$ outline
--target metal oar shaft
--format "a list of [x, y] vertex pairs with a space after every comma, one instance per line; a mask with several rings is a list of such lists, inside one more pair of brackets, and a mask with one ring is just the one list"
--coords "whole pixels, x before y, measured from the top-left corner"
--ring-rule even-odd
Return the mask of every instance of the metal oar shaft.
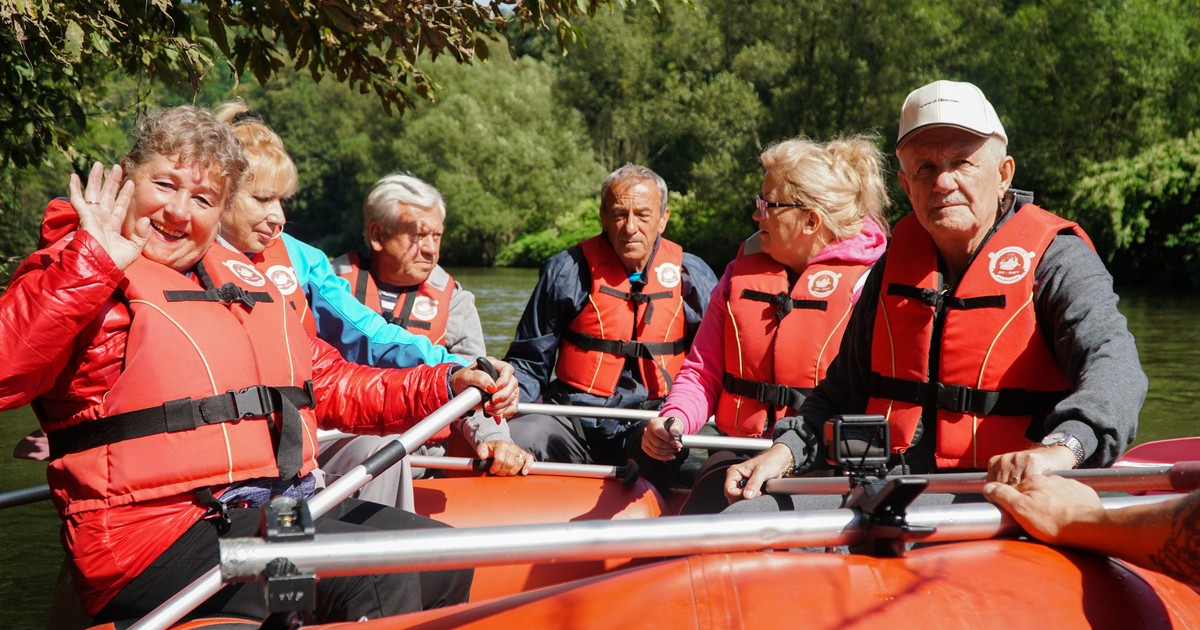
[[0, 493], [0, 508], [5, 508], [18, 506], [37, 502], [49, 499], [51, 495], [50, 489], [48, 485], [44, 484], [43, 485], [19, 489]]
[[[830, 510], [804, 513], [746, 514], [674, 517], [625, 521], [591, 521], [563, 524], [509, 526], [468, 529], [430, 529], [372, 533], [319, 535], [311, 542], [268, 543], [258, 538], [225, 539], [220, 542], [222, 574], [229, 580], [257, 579], [271, 560], [283, 557], [296, 565], [299, 570], [328, 576], [407, 571], [439, 570], [494, 565], [596, 560], [604, 558], [673, 556], [700, 553], [849, 545], [864, 541], [863, 518], [854, 510]], [[1011, 517], [990, 504], [977, 503], [934, 507], [913, 507], [906, 512], [909, 524], [937, 528], [932, 534], [919, 536], [921, 541], [944, 542], [1017, 534], [1020, 530]], [[1103, 500], [1108, 509], [1171, 499], [1174, 494]]]
[[768, 449], [773, 444], [772, 440], [763, 438], [747, 438], [693, 434], [680, 436], [681, 444], [685, 448], [739, 451], [762, 451]]
[[[547, 462], [535, 462], [530, 465], [530, 474], [541, 474], [572, 477], [595, 478], [614, 478], [622, 475], [621, 467], [604, 465], [570, 464]], [[490, 465], [490, 461], [473, 458], [411, 455], [408, 458], [411, 465], [416, 468], [469, 471], [486, 471]]]
[[616, 408], [545, 404], [537, 403], [519, 403], [517, 413], [521, 415], [528, 415], [535, 414], [570, 417], [580, 417], [609, 418], [621, 420], [648, 420], [658, 416], [658, 411]]
[[[606, 418], [636, 421], [652, 419], [659, 416], [658, 411], [615, 408], [531, 403], [521, 403], [518, 407], [518, 415], [538, 414], [571, 417]], [[758, 451], [765, 450], [771, 446], [772, 441], [768, 439], [701, 435], [685, 435], [681, 437], [683, 447], [701, 449], [745, 451]]]
[[[419, 422], [391, 443], [379, 450], [313, 497], [307, 504], [314, 519], [325, 513], [369, 482], [380, 472], [399, 461], [409, 452], [427, 441], [430, 437], [481, 402], [482, 396], [477, 388], [469, 388], [453, 398], [445, 405]], [[131, 626], [129, 630], [164, 630], [182, 618], [220, 590], [223, 585], [220, 567], [214, 567], [177, 594]]]
[[[1200, 486], [1200, 462], [1182, 462], [1172, 465], [1117, 469], [1088, 469], [1059, 471], [1051, 474], [1074, 479], [1099, 491], [1188, 491]], [[849, 480], [844, 477], [825, 478], [799, 478], [777, 479], [767, 481], [765, 492], [777, 494], [843, 494], [849, 491]], [[986, 481], [986, 473], [947, 473], [943, 474], [909, 475], [929, 481], [924, 493], [967, 494], [980, 494]]]
[[468, 388], [439, 409], [431, 414], [398, 437], [391, 443], [378, 450], [359, 465], [346, 472], [336, 481], [314, 496], [307, 504], [314, 519], [322, 515], [372, 481], [379, 473], [395, 464], [446, 426], [472, 409], [483, 400], [479, 389]]

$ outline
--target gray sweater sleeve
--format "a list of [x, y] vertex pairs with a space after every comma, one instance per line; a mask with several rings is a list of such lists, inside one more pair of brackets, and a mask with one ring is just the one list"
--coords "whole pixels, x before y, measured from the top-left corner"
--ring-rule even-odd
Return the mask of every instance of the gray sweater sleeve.
[[[445, 340], [448, 349], [455, 354], [471, 360], [487, 354], [484, 335], [473, 294], [456, 282], [451, 298], [450, 312], [447, 324]], [[468, 444], [475, 445], [492, 441], [502, 441], [511, 442], [508, 424], [503, 419], [498, 423], [478, 410], [465, 417], [461, 422], [459, 429]]]
[[485, 339], [479, 315], [476, 308], [474, 295], [455, 281], [455, 286], [451, 295], [450, 309], [445, 336], [445, 345], [450, 352], [472, 361], [477, 357], [487, 355]]
[[1047, 249], [1035, 272], [1034, 303], [1039, 323], [1070, 385], [1071, 393], [1056, 405], [1045, 421], [1045, 432], [1062, 431], [1079, 439], [1084, 447], [1086, 467], [1111, 466], [1135, 437], [1139, 413], [1147, 392], [1148, 380], [1141, 367], [1136, 347], [1125, 318], [1117, 309], [1118, 296], [1113, 290], [1111, 277], [1099, 257], [1075, 234], [1059, 234]]

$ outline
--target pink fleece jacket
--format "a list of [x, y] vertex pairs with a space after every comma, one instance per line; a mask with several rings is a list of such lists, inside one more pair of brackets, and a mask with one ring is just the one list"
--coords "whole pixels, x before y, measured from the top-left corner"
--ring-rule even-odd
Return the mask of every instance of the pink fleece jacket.
[[[674, 384], [660, 413], [662, 417], [674, 416], [682, 420], [684, 433], [695, 434], [714, 412], [721, 389], [724, 371], [724, 331], [727, 315], [731, 268], [731, 262], [711, 294], [710, 301], [689, 353], [680, 371], [674, 380]], [[832, 243], [819, 252], [809, 263], [840, 261], [873, 264], [886, 251], [887, 239], [882, 229], [871, 220], [860, 233], [850, 238]], [[861, 285], [855, 289], [854, 300], [858, 298]]]

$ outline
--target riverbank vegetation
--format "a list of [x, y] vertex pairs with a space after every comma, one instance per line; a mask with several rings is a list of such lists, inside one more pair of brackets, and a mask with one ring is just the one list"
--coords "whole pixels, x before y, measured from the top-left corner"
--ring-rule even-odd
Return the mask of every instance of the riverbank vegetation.
[[[937, 77], [972, 81], [990, 97], [1006, 127], [1017, 166], [1016, 187], [1035, 190], [1039, 204], [1083, 223], [1119, 280], [1144, 284], [1177, 279], [1200, 291], [1200, 88], [1200, 18], [1184, 0], [1035, 0], [992, 3], [774, 0], [696, 2], [585, 3], [582, 11], [566, 12], [562, 3], [550, 3], [564, 20], [555, 31], [508, 27], [485, 61], [478, 55], [413, 56], [403, 116], [388, 113], [372, 76], [341, 83], [333, 65], [314, 81], [311, 52], [299, 70], [292, 69], [305, 49], [279, 43], [270, 62], [223, 63], [220, 58], [203, 77], [118, 65], [86, 76], [87, 111], [104, 112], [71, 129], [69, 151], [47, 144], [21, 162], [5, 156], [0, 224], [0, 253], [15, 257], [32, 250], [43, 203], [65, 189], [66, 173], [96, 159], [112, 162], [120, 157], [135, 110], [146, 103], [212, 105], [235, 94], [244, 98], [284, 137], [300, 169], [300, 190], [288, 206], [290, 232], [336, 255], [361, 240], [360, 199], [375, 179], [392, 171], [409, 171], [443, 190], [449, 210], [442, 257], [448, 264], [528, 266], [598, 230], [596, 193], [603, 175], [624, 162], [644, 163], [664, 175], [672, 189], [670, 235], [720, 270], [753, 228], [749, 216], [762, 177], [755, 158], [767, 143], [799, 134], [821, 139], [873, 130], [889, 155], [894, 142], [898, 109], [908, 91]], [[20, 99], [21, 83], [0, 72], [5, 94]], [[908, 210], [902, 192], [893, 184], [896, 217]], [[30, 108], [34, 115], [71, 126], [43, 109]], [[0, 116], [25, 115], [11, 105]], [[6, 137], [4, 147], [25, 146]]]

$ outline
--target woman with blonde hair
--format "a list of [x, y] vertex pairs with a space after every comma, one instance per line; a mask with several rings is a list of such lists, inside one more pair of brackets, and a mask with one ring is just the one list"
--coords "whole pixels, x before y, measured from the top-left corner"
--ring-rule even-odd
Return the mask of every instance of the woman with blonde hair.
[[[98, 623], [140, 618], [214, 566], [220, 536], [251, 536], [261, 528], [261, 506], [277, 495], [308, 499], [315, 490], [317, 424], [350, 432], [383, 434], [404, 431], [471, 385], [492, 391], [495, 413], [515, 413], [517, 391], [507, 365], [496, 381], [479, 369], [459, 369], [447, 364], [384, 371], [347, 362], [329, 345], [307, 335], [278, 290], [239, 255], [215, 244], [219, 222], [242, 185], [246, 163], [240, 142], [206, 110], [184, 106], [149, 112], [140, 123], [130, 153], [108, 172], [97, 162], [84, 182], [72, 173], [69, 200], [51, 201], [42, 230], [49, 245], [27, 258], [0, 299], [0, 330], [20, 332], [0, 336], [0, 355], [14, 358], [0, 365], [0, 410], [32, 404], [49, 439], [48, 483], [63, 523], [62, 540], [84, 611]], [[470, 590], [471, 572], [464, 571], [323, 578], [317, 585], [315, 617], [320, 621], [355, 620], [462, 602]], [[433, 527], [438, 523], [400, 510], [349, 499], [314, 520], [317, 532], [365, 532]], [[195, 609], [197, 615], [220, 614], [262, 618], [268, 614], [262, 583], [231, 584]]]
[[[696, 432], [714, 414], [719, 433], [741, 437], [770, 436], [776, 421], [793, 413], [822, 377], [837, 351], [854, 301], [872, 265], [886, 249], [886, 209], [890, 204], [882, 173], [884, 159], [873, 137], [857, 136], [823, 143], [798, 137], [769, 146], [759, 157], [765, 172], [761, 196], [756, 197], [753, 217], [760, 230], [745, 241], [718, 284], [690, 352], [659, 417], [650, 422], [641, 442], [644, 452], [660, 460], [674, 459], [681, 449], [677, 435]], [[699, 472], [683, 513], [715, 512], [727, 506], [722, 490], [726, 468], [747, 458], [742, 455], [721, 451], [714, 453]]]
[[[216, 110], [216, 119], [227, 124], [243, 146], [248, 165], [246, 177], [228, 212], [221, 215], [220, 240], [232, 250], [245, 254], [258, 270], [274, 283], [301, 318], [307, 331], [333, 345], [349, 361], [381, 367], [400, 367], [447, 362], [468, 363], [474, 356], [461, 356], [391, 323], [355, 298], [348, 283], [336, 275], [325, 253], [283, 232], [286, 219], [283, 204], [296, 193], [298, 172], [282, 141], [258, 114], [239, 99], [222, 104]], [[476, 413], [457, 425], [452, 440], [462, 438], [463, 450], [492, 461], [489, 473], [505, 476], [527, 473], [534, 458], [511, 442], [506, 421], [496, 421]], [[388, 436], [359, 436], [322, 444], [319, 460], [323, 471], [332, 479], [357, 465], [394, 439]], [[379, 475], [354, 496], [393, 506], [400, 504], [402, 469], [397, 465]], [[419, 454], [438, 455], [446, 452], [446, 444], [440, 442], [423, 447]], [[483, 348], [483, 331], [479, 329], [473, 347]]]

